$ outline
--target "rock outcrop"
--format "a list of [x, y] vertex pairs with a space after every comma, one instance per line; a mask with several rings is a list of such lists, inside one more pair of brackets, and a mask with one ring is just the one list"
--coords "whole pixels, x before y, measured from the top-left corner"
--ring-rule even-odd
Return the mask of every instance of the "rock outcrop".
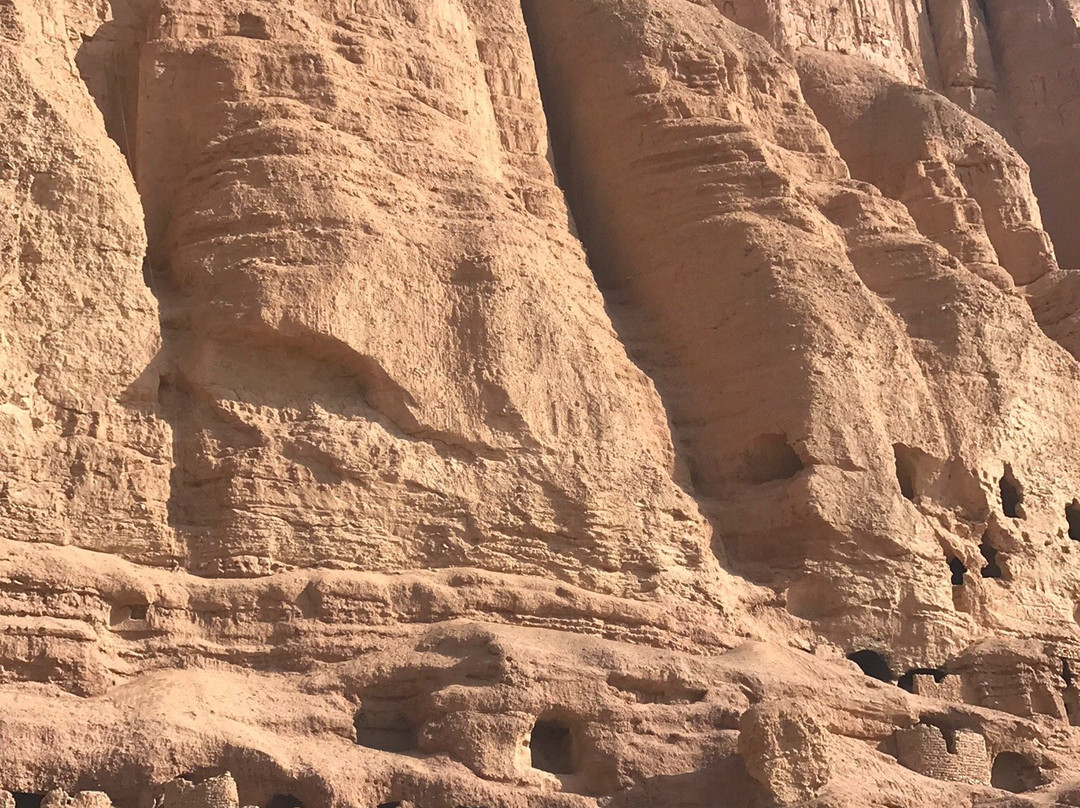
[[224, 0], [0, 0], [0, 390], [0, 804], [17, 808], [492, 808], [1080, 805], [1080, 288], [1070, 268], [1079, 265], [1077, 19], [1075, 0], [870, 0], [827, 4], [813, 0]]

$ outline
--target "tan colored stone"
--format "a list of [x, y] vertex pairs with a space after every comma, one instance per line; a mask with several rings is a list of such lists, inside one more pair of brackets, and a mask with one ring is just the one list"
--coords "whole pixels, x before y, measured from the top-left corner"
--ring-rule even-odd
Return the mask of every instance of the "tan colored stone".
[[0, 808], [280, 808], [680, 808], [1016, 806], [1075, 802], [1080, 756], [1080, 333], [1071, 263], [1075, 197], [1077, 0], [375, 0], [0, 0], [0, 790]]

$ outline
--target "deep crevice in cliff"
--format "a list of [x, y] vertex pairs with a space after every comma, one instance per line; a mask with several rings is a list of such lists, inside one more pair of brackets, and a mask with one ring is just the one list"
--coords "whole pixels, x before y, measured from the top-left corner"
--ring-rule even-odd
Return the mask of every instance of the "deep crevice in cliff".
[[[563, 88], [559, 86], [539, 29], [541, 15], [559, 12], [545, 6], [543, 0], [522, 0], [521, 7], [529, 38], [549, 136], [551, 160], [555, 181], [563, 193], [572, 227], [584, 250], [587, 262], [604, 300], [606, 312], [629, 359], [652, 380], [664, 405], [675, 451], [682, 467], [688, 470], [689, 480], [676, 480], [692, 496], [700, 502], [707, 492], [702, 489], [700, 476], [695, 473], [693, 458], [687, 448], [688, 442], [672, 414], [670, 402], [673, 392], [658, 373], [661, 363], [652, 356], [656, 352], [655, 339], [643, 325], [630, 296], [620, 283], [621, 277], [599, 231], [587, 198], [586, 184], [596, 179], [582, 174], [575, 154], [574, 124]], [[717, 543], [713, 549], [720, 553]]]

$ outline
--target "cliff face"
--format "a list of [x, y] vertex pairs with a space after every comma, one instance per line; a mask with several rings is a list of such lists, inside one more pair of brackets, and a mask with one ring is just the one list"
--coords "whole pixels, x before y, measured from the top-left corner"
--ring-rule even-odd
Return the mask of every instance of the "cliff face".
[[0, 801], [15, 808], [239, 808], [601, 806], [1026, 806], [1080, 804], [1080, 287], [1074, 219], [1080, 212], [1078, 4], [1070, 0], [850, 0], [318, 0], [271, 2], [0, 0], [0, 391]]

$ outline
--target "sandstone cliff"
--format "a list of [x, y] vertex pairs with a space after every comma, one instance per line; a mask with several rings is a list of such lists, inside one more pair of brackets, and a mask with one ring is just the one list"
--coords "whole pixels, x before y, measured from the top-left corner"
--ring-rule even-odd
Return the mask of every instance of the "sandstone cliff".
[[1074, 0], [434, 0], [0, 0], [0, 435], [0, 803], [15, 808], [491, 808], [1080, 805], [1080, 280], [1080, 5]]

